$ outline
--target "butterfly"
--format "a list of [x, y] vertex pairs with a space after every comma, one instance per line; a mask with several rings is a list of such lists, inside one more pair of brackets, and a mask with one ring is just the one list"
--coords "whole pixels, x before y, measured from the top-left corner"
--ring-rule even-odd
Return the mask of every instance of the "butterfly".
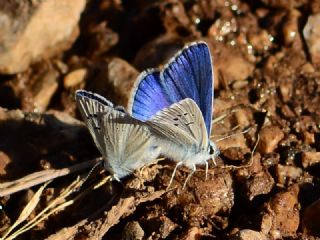
[[177, 162], [176, 166], [169, 184], [170, 185], [178, 166], [184, 165], [192, 169], [184, 185], [195, 171], [198, 164], [206, 164], [206, 173], [207, 175], [208, 164], [207, 160], [215, 158], [219, 153], [217, 146], [208, 139], [211, 132], [213, 97], [213, 72], [211, 55], [208, 46], [205, 42], [200, 41], [192, 43], [181, 50], [164, 66], [163, 70], [153, 69], [146, 70], [140, 74], [132, 90], [128, 105], [128, 112], [135, 118], [148, 123], [152, 132], [159, 137], [162, 149], [161, 154]]
[[114, 107], [112, 103], [98, 94], [83, 90], [77, 90], [75, 94], [76, 103], [90, 133], [97, 147], [104, 159], [104, 166], [107, 171], [109, 171], [113, 178], [118, 181], [132, 173], [133, 171], [151, 163], [155, 159], [160, 155], [160, 148], [156, 142], [147, 125], [133, 118], [129, 115], [120, 107]]

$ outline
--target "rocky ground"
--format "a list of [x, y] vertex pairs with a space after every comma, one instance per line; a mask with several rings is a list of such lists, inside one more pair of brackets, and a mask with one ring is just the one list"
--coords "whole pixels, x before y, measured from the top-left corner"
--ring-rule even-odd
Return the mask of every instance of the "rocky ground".
[[[185, 1], [171, 0], [155, 1], [141, 0], [123, 1], [115, 0], [31, 1], [17, 1], [0, 2], [0, 180], [0, 235], [10, 239], [83, 239], [315, 239], [320, 236], [320, 71], [320, 2], [303, 0], [275, 1], [269, 0], [249, 1], [231, 0]], [[94, 171], [84, 185], [78, 189], [77, 176], [86, 177], [95, 159], [99, 154], [82, 122], [74, 101], [74, 90], [82, 88], [101, 94], [118, 105], [126, 106], [132, 85], [140, 72], [146, 68], [163, 66], [186, 43], [202, 39], [208, 43], [214, 59], [215, 83], [214, 117], [226, 115], [222, 120], [214, 122], [212, 134], [214, 140], [249, 127], [249, 131], [218, 142], [221, 153], [216, 166], [210, 165], [209, 176], [206, 181], [204, 168], [200, 166], [183, 191], [182, 186], [189, 172], [186, 168], [179, 169], [170, 191], [166, 191], [174, 166], [172, 162], [165, 160], [144, 168], [120, 183], [110, 182], [95, 190], [93, 186], [102, 181], [107, 174]], [[25, 223], [35, 223], [18, 236]], [[53, 179], [46, 187], [42, 184], [49, 179]], [[9, 227], [16, 225], [8, 234]]]

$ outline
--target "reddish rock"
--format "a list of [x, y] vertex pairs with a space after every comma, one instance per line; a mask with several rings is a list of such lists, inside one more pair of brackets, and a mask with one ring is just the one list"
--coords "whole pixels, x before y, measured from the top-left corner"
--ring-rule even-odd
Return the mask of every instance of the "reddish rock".
[[315, 236], [320, 237], [320, 223], [319, 219], [320, 213], [320, 199], [319, 199], [306, 208], [303, 213], [302, 221], [302, 229], [304, 233], [310, 234]]
[[132, 87], [138, 75], [139, 74], [137, 70], [127, 62], [126, 61], [119, 58], [114, 58], [108, 65], [108, 79], [109, 83], [113, 86], [115, 91], [119, 97], [119, 101], [118, 104], [121, 105], [126, 106], [128, 102], [130, 95]]
[[[207, 180], [205, 182], [205, 173], [199, 169], [192, 177], [183, 191], [181, 188], [186, 178], [179, 175], [180, 171], [177, 173], [171, 187], [177, 187], [177, 191], [169, 191], [164, 200], [169, 208], [177, 210], [177, 214], [182, 218], [184, 222], [190, 224], [190, 227], [200, 227], [205, 219], [212, 218], [219, 219], [217, 224], [221, 225], [223, 228], [227, 227], [227, 221], [226, 219], [234, 203], [234, 193], [232, 187], [232, 179], [230, 174], [226, 171], [222, 171], [217, 174], [216, 170], [214, 175], [209, 172]], [[219, 217], [221, 215], [224, 217]]]
[[64, 77], [63, 84], [65, 88], [69, 88], [77, 86], [84, 82], [85, 79], [88, 73], [87, 69], [83, 68], [81, 68], [76, 70], [75, 70], [69, 73]]
[[279, 193], [274, 196], [268, 203], [265, 208], [264, 213], [262, 218], [261, 229], [263, 233], [267, 234], [271, 234], [274, 238], [278, 238], [294, 236], [299, 226], [300, 217], [299, 212], [299, 204], [298, 199], [299, 189], [298, 185], [293, 185], [288, 191]]
[[302, 155], [302, 164], [304, 168], [306, 168], [314, 165], [319, 163], [320, 161], [320, 152], [303, 152]]
[[[59, 75], [57, 71], [56, 70], [51, 68], [46, 72], [39, 78], [33, 83], [35, 83], [30, 90], [32, 95], [33, 100], [31, 104], [26, 104], [29, 105], [25, 110], [40, 112], [44, 112], [47, 108], [49, 104], [51, 99], [55, 93], [58, 88], [58, 80], [57, 80]], [[29, 100], [28, 98], [23, 100], [29, 102], [30, 102], [30, 98]]]
[[227, 239], [231, 240], [267, 240], [268, 238], [263, 233], [248, 229], [244, 229], [242, 230], [241, 230], [232, 235]]
[[58, 1], [53, 0], [43, 1], [31, 1], [24, 0], [20, 1], [5, 1], [0, 4], [0, 9], [2, 9], [0, 13], [1, 24], [0, 49], [0, 73], [12, 74], [26, 70], [30, 63], [42, 58], [51, 56], [69, 48], [78, 35], [78, 24], [81, 12], [83, 11], [86, 1], [82, 0], [76, 1], [77, 0], [68, 1], [64, 0]]
[[298, 22], [299, 18], [301, 15], [299, 11], [295, 9], [291, 9], [286, 19], [286, 23], [284, 24], [283, 25], [283, 35], [285, 44], [288, 45], [292, 44], [299, 35], [299, 31]]
[[[216, 76], [215, 80], [216, 84], [220, 85], [221, 84], [225, 85], [237, 81], [242, 81], [247, 79], [252, 74], [254, 69], [254, 65], [245, 58], [242, 53], [224, 45], [217, 44], [212, 47], [213, 61], [215, 66], [214, 71], [214, 75]], [[223, 79], [224, 83], [218, 82]]]
[[187, 230], [184, 234], [180, 235], [178, 239], [183, 240], [197, 240], [202, 237], [200, 236], [203, 235], [203, 232], [201, 228], [195, 227], [191, 227], [191, 228]]
[[[246, 144], [246, 139], [245, 139], [243, 134], [238, 134], [240, 135], [236, 135], [229, 138], [224, 139], [218, 142], [217, 145], [220, 150], [224, 150], [230, 148], [239, 148], [246, 149], [248, 148]], [[215, 138], [219, 140], [219, 137]]]
[[299, 7], [307, 2], [307, 0], [279, 0], [262, 0], [263, 3], [271, 7], [278, 8], [290, 9]]
[[261, 129], [260, 134], [260, 140], [258, 146], [258, 150], [262, 153], [270, 153], [274, 151], [277, 147], [279, 142], [284, 138], [284, 134], [282, 130], [279, 127], [275, 126], [271, 126]]
[[264, 52], [271, 48], [272, 44], [273, 38], [266, 30], [263, 30], [257, 33], [249, 33], [249, 37], [248, 38], [249, 42], [253, 47], [255, 51], [260, 52]]
[[311, 133], [307, 131], [303, 132], [303, 137], [304, 143], [310, 145], [310, 144], [314, 144], [315, 142], [315, 134], [313, 133]]
[[308, 20], [303, 30], [303, 35], [305, 39], [312, 61], [312, 63], [316, 66], [320, 66], [320, 18], [320, 14], [316, 14], [309, 16]]
[[[263, 167], [261, 163], [261, 156], [260, 154], [256, 152], [253, 157], [253, 159], [250, 158], [249, 162], [246, 164], [244, 165], [247, 167], [241, 168], [239, 168], [236, 173], [238, 177], [242, 178], [247, 179], [251, 176], [254, 175], [254, 176], [259, 173], [263, 171]], [[246, 166], [247, 164], [248, 166]], [[249, 164], [251, 165], [248, 165]]]
[[263, 171], [253, 176], [253, 178], [249, 179], [246, 183], [247, 195], [250, 201], [255, 197], [262, 194], [269, 194], [272, 189], [274, 185], [274, 180], [268, 171]]
[[7, 165], [11, 162], [10, 158], [5, 152], [1, 151], [0, 152], [0, 176], [3, 175], [7, 174], [6, 173], [6, 169]]
[[144, 236], [144, 232], [139, 223], [140, 222], [134, 221], [130, 222], [128, 222], [125, 226], [122, 233], [122, 239], [125, 240], [142, 240]]
[[294, 181], [301, 177], [303, 173], [302, 169], [294, 166], [288, 166], [284, 165], [278, 164], [277, 163], [276, 168], [277, 182], [282, 185], [288, 182], [293, 180]]
[[248, 109], [240, 109], [235, 112], [235, 117], [238, 125], [242, 127], [242, 128], [250, 125], [250, 121], [251, 122], [253, 118], [252, 113], [253, 112]]

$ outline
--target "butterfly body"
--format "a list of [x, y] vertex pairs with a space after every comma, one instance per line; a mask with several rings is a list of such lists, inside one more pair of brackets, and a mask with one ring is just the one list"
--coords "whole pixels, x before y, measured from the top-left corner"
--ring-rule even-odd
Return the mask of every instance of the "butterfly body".
[[184, 146], [179, 145], [165, 140], [160, 140], [159, 145], [164, 149], [161, 153], [165, 156], [169, 158], [178, 163], [181, 162], [185, 166], [190, 169], [192, 169], [197, 165], [205, 165], [208, 160], [212, 159], [212, 157], [206, 149], [196, 149], [195, 147], [191, 147], [187, 148]]

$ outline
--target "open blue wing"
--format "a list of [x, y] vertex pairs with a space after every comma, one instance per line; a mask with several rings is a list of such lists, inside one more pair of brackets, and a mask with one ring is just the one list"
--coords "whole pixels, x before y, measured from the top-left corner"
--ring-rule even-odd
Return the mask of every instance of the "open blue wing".
[[197, 42], [186, 47], [176, 54], [176, 55], [164, 68], [160, 75], [161, 86], [163, 87], [164, 91], [169, 99], [169, 102], [178, 102], [186, 98], [191, 98], [197, 103], [203, 115], [205, 122], [208, 134], [210, 137], [212, 117], [213, 91], [213, 76], [211, 55], [208, 47], [205, 42]]
[[142, 121], [147, 121], [158, 112], [163, 109], [171, 105], [162, 86], [160, 84], [160, 71], [153, 69], [147, 70], [141, 73], [138, 78], [133, 88], [131, 96], [129, 101], [128, 108], [129, 113], [135, 118]]
[[186, 98], [191, 98], [197, 103], [203, 115], [209, 136], [211, 132], [213, 93], [213, 75], [211, 55], [208, 47], [205, 42], [197, 42], [187, 46], [175, 55], [164, 68], [160, 73], [158, 70], [148, 70], [141, 73], [133, 89], [128, 106], [129, 112], [134, 117], [143, 121], [147, 121], [159, 111], [169, 106]]

